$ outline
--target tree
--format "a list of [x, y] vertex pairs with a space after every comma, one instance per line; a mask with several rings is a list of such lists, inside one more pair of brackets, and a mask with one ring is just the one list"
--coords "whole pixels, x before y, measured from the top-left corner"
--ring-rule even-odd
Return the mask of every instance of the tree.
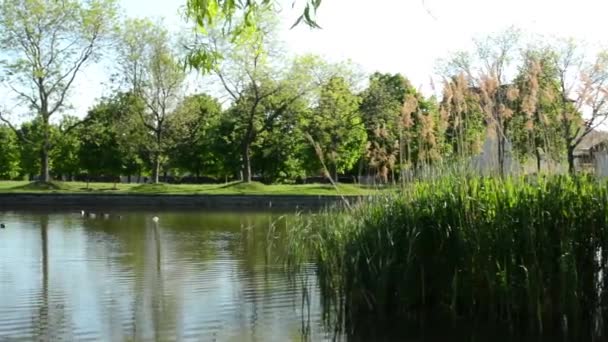
[[[232, 41], [236, 41], [260, 34], [265, 34], [265, 18], [269, 12], [274, 11], [274, 6], [281, 6], [278, 0], [250, 0], [246, 1], [232, 0], [187, 0], [186, 16], [195, 23], [197, 31], [204, 34], [221, 25], [221, 34]], [[213, 70], [224, 55], [211, 44], [202, 44], [198, 43], [191, 49], [187, 59], [190, 65], [204, 72], [209, 72]], [[294, 27], [303, 22], [309, 27], [320, 28], [315, 19], [315, 14], [321, 3], [321, 0], [301, 0], [305, 3], [302, 13], [291, 27]], [[293, 7], [298, 2], [294, 0]]]
[[337, 180], [337, 175], [352, 168], [363, 153], [367, 139], [365, 129], [359, 108], [361, 98], [353, 93], [345, 79], [340, 77], [332, 77], [322, 88], [317, 106], [303, 124], [304, 130], [311, 138], [315, 145], [310, 157], [319, 161], [309, 164], [316, 165], [317, 170], [324, 168], [320, 163], [325, 164], [327, 168], [326, 172], [330, 172], [333, 178]]
[[[51, 154], [53, 162], [52, 169], [53, 174], [60, 177], [65, 177], [70, 180], [75, 176], [79, 174], [81, 169], [79, 156], [80, 142], [80, 127], [78, 127], [65, 134], [58, 134], [52, 149]], [[70, 116], [65, 116], [58, 126], [57, 132], [62, 132], [76, 124], [79, 120], [78, 118]]]
[[146, 110], [140, 113], [142, 123], [150, 132], [154, 139], [149, 149], [152, 161], [152, 177], [154, 183], [158, 183], [162, 164], [167, 160], [166, 152], [168, 148], [168, 119], [181, 97], [185, 74], [171, 45], [171, 38], [168, 31], [158, 24], [142, 21], [128, 21], [120, 35], [119, 44], [119, 70], [124, 72], [125, 77], [133, 93], [142, 99]]
[[557, 70], [559, 82], [557, 82], [557, 88], [559, 109], [560, 129], [566, 148], [569, 173], [575, 173], [574, 152], [584, 138], [608, 120], [608, 51], [601, 51], [590, 59], [583, 55], [580, 47], [572, 40], [561, 40], [554, 47], [555, 51], [554, 66]]
[[144, 85], [146, 70], [150, 67], [146, 64], [149, 59], [152, 42], [159, 37], [156, 36], [157, 25], [148, 19], [127, 18], [118, 31], [116, 49], [116, 74], [112, 77], [120, 84], [126, 86], [127, 91], [135, 93]]
[[[41, 125], [42, 133], [40, 152], [41, 181], [49, 181], [49, 156], [53, 143], [50, 132], [50, 117], [66, 109], [69, 92], [73, 86], [77, 76], [86, 65], [100, 57], [103, 40], [110, 34], [116, 14], [116, 4], [114, 0], [94, 0], [83, 2], [72, 0], [57, 1], [43, 0], [5, 0], [0, 5], [0, 47], [5, 53], [5, 59], [2, 64], [2, 78], [14, 92], [20, 102], [32, 108]], [[16, 131], [5, 116], [0, 116], [1, 119]], [[63, 132], [69, 132], [72, 128], [68, 128]]]
[[263, 133], [268, 132], [276, 121], [288, 113], [294, 104], [312, 94], [327, 74], [325, 66], [319, 58], [312, 56], [304, 56], [290, 61], [279, 48], [276, 39], [276, 18], [268, 13], [260, 23], [260, 30], [257, 34], [235, 42], [225, 39], [221, 32], [211, 32], [206, 36], [197, 38], [204, 40], [200, 43], [213, 45], [213, 49], [225, 57], [213, 70], [223, 87], [227, 95], [233, 103], [230, 112], [238, 117], [235, 128], [238, 132], [242, 166], [241, 172], [243, 181], [248, 182], [252, 181], [252, 147]]
[[[270, 123], [270, 127], [260, 134], [257, 142], [252, 149], [252, 158], [256, 171], [267, 183], [280, 182], [306, 177], [304, 158], [308, 144], [299, 125], [300, 119], [310, 115], [310, 100], [301, 97], [282, 110], [282, 114]], [[292, 96], [290, 92], [282, 91], [270, 97], [263, 105], [272, 111], [277, 110], [276, 106], [281, 104], [286, 99]]]
[[419, 93], [415, 91], [411, 91], [406, 94], [401, 113], [401, 118], [400, 127], [401, 131], [400, 138], [401, 144], [400, 148], [401, 152], [400, 160], [403, 170], [409, 167], [417, 168], [433, 164], [435, 162], [441, 160], [444, 149], [444, 138], [446, 129], [447, 119], [439, 109], [437, 104], [435, 98], [426, 99]]
[[[20, 139], [21, 144], [19, 144], [20, 150], [20, 163], [22, 175], [28, 175], [31, 180], [40, 171], [41, 155], [41, 149], [44, 133], [40, 117], [35, 117], [33, 120], [23, 123], [19, 129], [17, 135]], [[54, 126], [50, 124], [49, 128], [51, 137], [55, 137], [56, 135]]]
[[117, 109], [119, 113], [118, 117], [113, 123], [117, 133], [122, 159], [122, 174], [128, 176], [128, 182], [131, 182], [131, 175], [137, 175], [140, 177], [146, 166], [145, 160], [149, 157], [148, 148], [152, 143], [149, 133], [145, 127], [141, 123], [141, 115], [145, 110], [144, 101], [138, 96], [132, 92], [117, 93], [114, 99], [117, 104]]
[[114, 178], [120, 176], [122, 168], [122, 161], [118, 139], [118, 135], [114, 127], [113, 121], [117, 114], [111, 102], [102, 102], [89, 111], [87, 124], [83, 129], [81, 145], [79, 151], [80, 162], [82, 166], [87, 172], [87, 180], [92, 176], [110, 176]]
[[374, 73], [370, 78], [369, 87], [362, 93], [361, 112], [367, 132], [368, 142], [366, 155], [369, 166], [376, 170], [376, 174], [383, 182], [387, 182], [389, 174], [393, 171], [398, 158], [401, 110], [407, 91], [413, 91], [410, 83], [406, 78], [399, 74], [392, 75], [388, 74]]
[[19, 148], [17, 135], [6, 125], [0, 125], [0, 140], [2, 143], [0, 146], [0, 179], [13, 179], [17, 177], [20, 171], [19, 154]]
[[519, 73], [514, 82], [519, 91], [518, 109], [513, 119], [512, 135], [513, 149], [522, 159], [532, 155], [536, 160], [537, 173], [541, 171], [543, 158], [558, 161], [564, 154], [564, 143], [559, 134], [560, 125], [559, 120], [560, 97], [558, 92], [559, 86], [559, 80], [557, 70], [553, 61], [555, 56], [551, 49], [542, 48], [530, 48], [524, 51], [524, 60]]
[[440, 110], [446, 118], [447, 123], [445, 139], [450, 148], [449, 154], [463, 160], [480, 152], [483, 141], [485, 130], [484, 115], [479, 104], [479, 97], [477, 93], [471, 89], [470, 82], [467, 78], [464, 73], [460, 74], [444, 81], [443, 90], [443, 97], [440, 106]]
[[206, 94], [199, 94], [185, 97], [169, 120], [174, 142], [171, 148], [171, 164], [176, 167], [199, 177], [204, 173], [208, 174], [218, 174], [221, 168], [219, 165], [223, 156], [213, 149], [214, 140], [217, 136], [213, 133], [218, 130], [222, 112], [221, 106], [218, 100]]
[[514, 52], [518, 49], [520, 41], [520, 31], [510, 28], [498, 34], [475, 40], [476, 49], [474, 54], [466, 52], [459, 52], [455, 54], [444, 65], [444, 72], [448, 78], [463, 74], [471, 82], [470, 86], [478, 93], [482, 111], [485, 115], [487, 127], [494, 133], [497, 151], [498, 173], [503, 177], [506, 172], [506, 160], [508, 155], [509, 141], [509, 124], [513, 115], [513, 108], [519, 95], [518, 90], [511, 84], [512, 80], [509, 70], [514, 61]]
[[496, 77], [491, 74], [487, 74], [482, 76], [479, 90], [480, 94], [480, 104], [485, 114], [487, 124], [489, 129], [493, 131], [497, 149], [498, 173], [502, 178], [507, 174], [506, 161], [508, 154], [508, 149], [510, 140], [509, 127], [514, 114], [514, 108], [519, 96], [519, 90], [513, 85], [504, 84]]
[[105, 98], [91, 109], [87, 115], [86, 122], [79, 131], [80, 142], [79, 155], [80, 164], [89, 176], [105, 176], [116, 180], [122, 174], [130, 175], [141, 172], [142, 164], [140, 155], [144, 145], [148, 144], [151, 139], [147, 133], [142, 128], [138, 114], [143, 108], [142, 101], [130, 93], [117, 93], [111, 97]]
[[218, 171], [219, 175], [226, 179], [239, 179], [242, 175], [241, 171], [243, 164], [241, 160], [242, 149], [240, 147], [242, 139], [242, 133], [239, 114], [233, 106], [222, 113], [217, 129], [213, 131], [212, 146], [213, 151], [222, 157], [218, 161]]

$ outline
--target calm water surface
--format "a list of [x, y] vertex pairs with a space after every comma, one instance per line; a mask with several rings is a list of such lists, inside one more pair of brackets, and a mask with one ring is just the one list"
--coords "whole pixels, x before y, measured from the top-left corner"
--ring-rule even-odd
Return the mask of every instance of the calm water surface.
[[[302, 306], [301, 287], [293, 285], [282, 271], [276, 256], [268, 252], [267, 233], [270, 221], [279, 217], [276, 213], [201, 212], [109, 212], [109, 219], [98, 213], [96, 218], [81, 217], [77, 211], [0, 211], [0, 219], [8, 228], [0, 230], [0, 341], [62, 340], [67, 341], [276, 341], [323, 340], [333, 337], [322, 328], [319, 292], [312, 292], [310, 305]], [[301, 279], [314, 282], [314, 272], [310, 269]], [[161, 218], [156, 225], [151, 218], [155, 216]]]

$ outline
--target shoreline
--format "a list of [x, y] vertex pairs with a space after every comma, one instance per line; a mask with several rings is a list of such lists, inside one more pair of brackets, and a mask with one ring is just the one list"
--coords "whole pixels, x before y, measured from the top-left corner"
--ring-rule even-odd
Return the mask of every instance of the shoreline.
[[[262, 195], [212, 194], [118, 194], [82, 193], [22, 193], [0, 193], [0, 212], [4, 209], [29, 209], [33, 207], [84, 208], [98, 207], [115, 208], [151, 208], [226, 209], [269, 209], [273, 208], [286, 209], [317, 209], [334, 205], [339, 205], [342, 201], [342, 197], [338, 195], [290, 195], [272, 194]], [[367, 196], [355, 195], [345, 195], [344, 198], [351, 204]]]

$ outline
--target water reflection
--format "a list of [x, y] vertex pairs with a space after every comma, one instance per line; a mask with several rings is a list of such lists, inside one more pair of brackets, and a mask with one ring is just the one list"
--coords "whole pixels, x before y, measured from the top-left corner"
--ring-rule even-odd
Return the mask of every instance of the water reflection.
[[[183, 340], [254, 341], [321, 340], [333, 337], [322, 328], [318, 291], [302, 294], [302, 282], [314, 282], [314, 276], [311, 270], [296, 283], [289, 282], [268, 245], [268, 230], [271, 221], [278, 214], [258, 213], [225, 213], [167, 212], [111, 213], [108, 219], [100, 213], [93, 219], [75, 213], [27, 212], [0, 212], [0, 220], [10, 227], [0, 232], [0, 339], [31, 340], [60, 339], [65, 340], [150, 341]], [[160, 218], [158, 224], [152, 221], [153, 215]], [[302, 306], [303, 298], [310, 304]]]

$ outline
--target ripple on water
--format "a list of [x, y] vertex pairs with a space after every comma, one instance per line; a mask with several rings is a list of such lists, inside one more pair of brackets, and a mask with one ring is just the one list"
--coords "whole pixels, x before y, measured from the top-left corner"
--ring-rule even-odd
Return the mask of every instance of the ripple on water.
[[[0, 242], [0, 340], [130, 341], [224, 341], [287, 341], [297, 337], [308, 311], [301, 306], [302, 283], [314, 281], [314, 268], [309, 268], [291, 284], [279, 265], [265, 265], [263, 254], [266, 246], [255, 244], [265, 238], [263, 230], [258, 240], [247, 240], [245, 249], [239, 220], [227, 217], [225, 228], [204, 226], [208, 213], [188, 213], [165, 217], [157, 231], [151, 230], [146, 213], [125, 215], [124, 221], [100, 221], [67, 219], [60, 214], [26, 213], [13, 212], [10, 216], [12, 230]], [[318, 288], [311, 292], [310, 320], [313, 325], [314, 340], [323, 339]], [[41, 222], [47, 222], [47, 239], [46, 274], [42, 273], [43, 263], [41, 249]], [[179, 220], [203, 222], [193, 228], [182, 228]]]

